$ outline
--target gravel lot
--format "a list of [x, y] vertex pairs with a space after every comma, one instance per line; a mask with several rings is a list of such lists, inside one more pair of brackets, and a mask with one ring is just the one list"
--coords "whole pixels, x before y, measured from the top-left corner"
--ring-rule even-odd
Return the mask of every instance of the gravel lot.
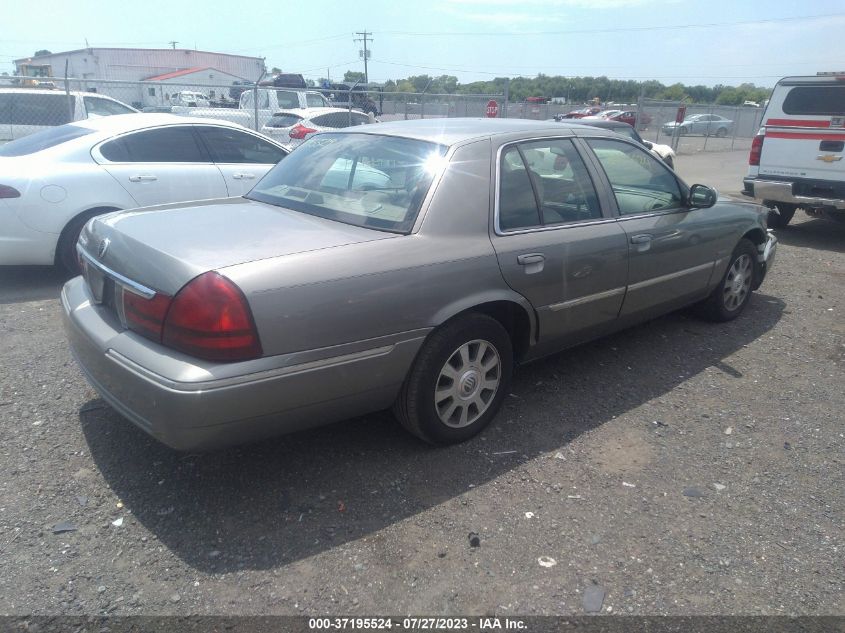
[[408, 436], [384, 413], [244, 448], [202, 455], [176, 454], [149, 439], [100, 401], [71, 360], [60, 325], [59, 276], [49, 269], [0, 269], [0, 439], [0, 614], [94, 614], [580, 614], [594, 610], [641, 614], [845, 614], [843, 552], [843, 457], [845, 453], [845, 227], [800, 216], [783, 232], [776, 267], [739, 321], [715, 326], [681, 312], [520, 369], [499, 420], [482, 436], [457, 447], [433, 449]]

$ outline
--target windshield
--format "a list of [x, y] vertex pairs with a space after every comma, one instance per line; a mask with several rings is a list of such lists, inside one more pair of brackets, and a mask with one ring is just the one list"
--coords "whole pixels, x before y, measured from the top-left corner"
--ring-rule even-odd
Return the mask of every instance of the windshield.
[[0, 156], [14, 157], [27, 155], [53, 147], [74, 139], [93, 133], [92, 129], [71, 125], [63, 125], [34, 133], [0, 146]]
[[443, 163], [446, 147], [423, 141], [394, 137], [363, 134], [323, 133], [304, 143], [269, 172], [246, 197], [252, 199], [337, 221], [387, 231], [405, 233], [410, 231], [435, 174]]

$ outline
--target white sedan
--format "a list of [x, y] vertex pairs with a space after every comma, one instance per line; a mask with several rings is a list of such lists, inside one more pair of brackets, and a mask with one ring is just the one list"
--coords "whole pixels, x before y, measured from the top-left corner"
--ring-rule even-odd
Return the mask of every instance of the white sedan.
[[315, 134], [324, 131], [328, 131], [377, 122], [375, 118], [358, 110], [349, 110], [341, 108], [327, 107], [312, 107], [282, 110], [274, 113], [270, 120], [262, 129], [262, 133], [282, 143], [289, 149], [293, 149]]
[[175, 202], [242, 196], [273, 166], [287, 154], [287, 150], [276, 142], [236, 124], [212, 119], [183, 117], [167, 114], [128, 114], [75, 122], [36, 133], [0, 146], [0, 265], [61, 265], [71, 271], [78, 270], [75, 247], [80, 230], [91, 217], [112, 211]]

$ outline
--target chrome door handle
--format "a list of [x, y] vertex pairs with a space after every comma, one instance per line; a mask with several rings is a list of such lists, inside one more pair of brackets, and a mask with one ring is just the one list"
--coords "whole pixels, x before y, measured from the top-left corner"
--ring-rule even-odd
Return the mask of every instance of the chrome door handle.
[[630, 241], [636, 248], [636, 252], [645, 252], [650, 250], [653, 235], [647, 234], [639, 234], [631, 236]]
[[150, 174], [143, 174], [137, 175], [129, 176], [129, 181], [132, 182], [157, 181], [157, 176]]
[[528, 265], [537, 264], [544, 262], [545, 258], [543, 254], [537, 253], [532, 253], [528, 254], [523, 254], [518, 256], [517, 259], [518, 264], [526, 266]]
[[254, 179], [255, 175], [251, 173], [237, 173], [233, 174], [233, 179]]

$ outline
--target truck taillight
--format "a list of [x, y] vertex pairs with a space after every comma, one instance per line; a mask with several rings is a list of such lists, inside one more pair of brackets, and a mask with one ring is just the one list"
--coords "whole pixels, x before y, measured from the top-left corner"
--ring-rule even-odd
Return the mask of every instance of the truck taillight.
[[182, 288], [172, 300], [164, 322], [161, 341], [164, 345], [203, 359], [219, 361], [241, 361], [261, 356], [262, 350], [249, 305], [241, 290], [230, 280], [215, 272], [207, 272], [195, 278]]
[[289, 135], [291, 139], [301, 140], [305, 138], [307, 134], [313, 133], [317, 131], [317, 130], [307, 127], [301, 124], [298, 124], [289, 131]]
[[765, 135], [759, 132], [752, 141], [748, 163], [751, 166], [759, 166]]

